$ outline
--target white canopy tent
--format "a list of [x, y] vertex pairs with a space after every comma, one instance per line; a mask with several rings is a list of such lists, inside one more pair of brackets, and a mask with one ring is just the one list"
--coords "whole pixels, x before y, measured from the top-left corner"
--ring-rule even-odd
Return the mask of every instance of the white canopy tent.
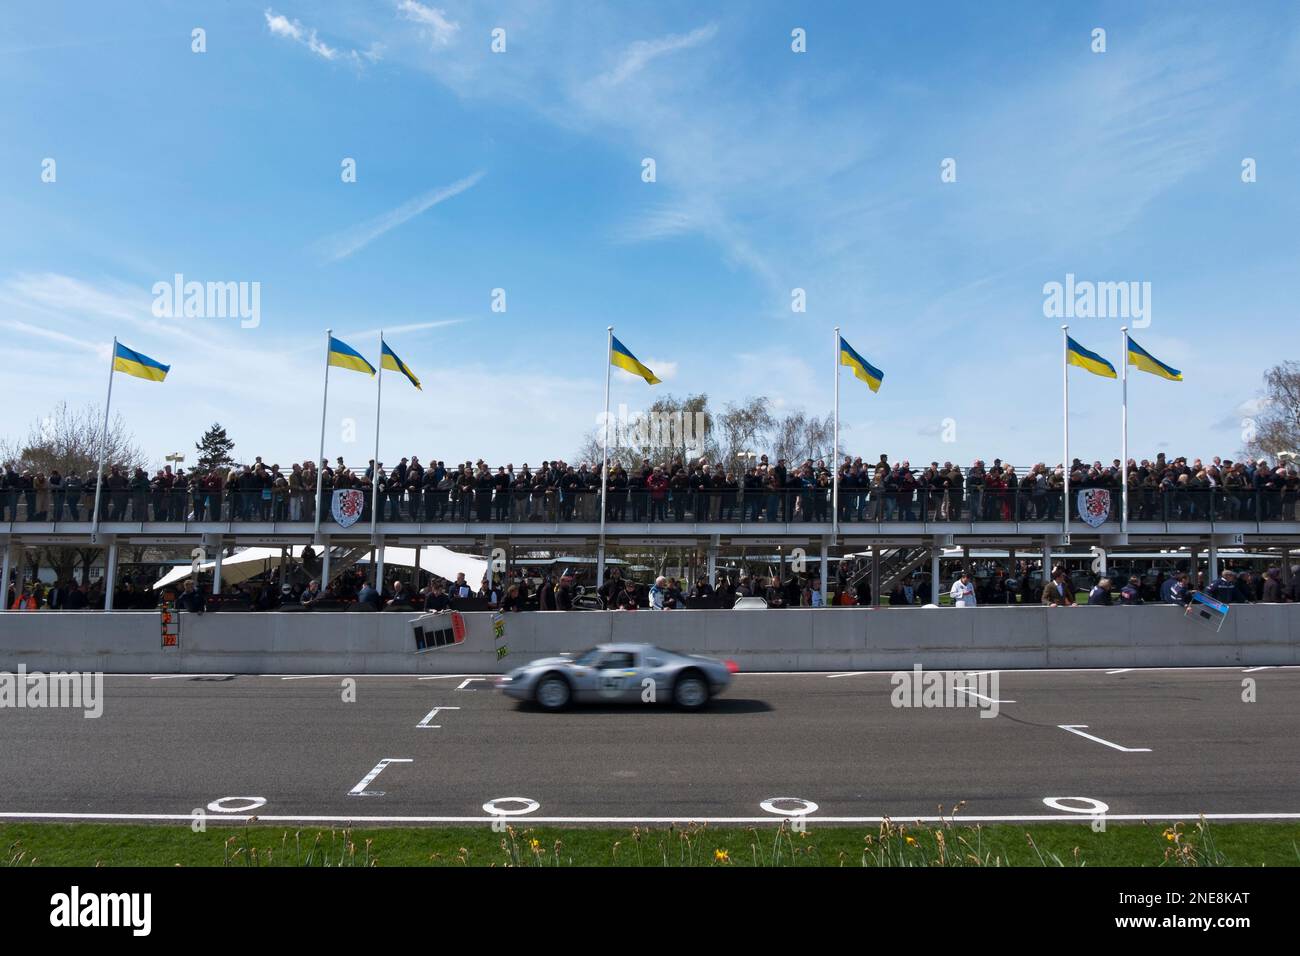
[[[414, 568], [418, 549], [421, 570], [453, 582], [462, 571], [467, 581], [475, 588], [487, 573], [488, 561], [472, 555], [462, 554], [440, 546], [430, 546], [422, 549], [388, 546], [384, 551], [384, 565]], [[267, 547], [250, 547], [222, 559], [222, 585], [239, 583], [278, 567], [282, 549]], [[192, 567], [180, 566], [168, 572], [153, 585], [153, 589], [159, 589], [183, 580], [192, 574]], [[294, 560], [301, 560], [305, 546], [295, 546], [287, 549]], [[199, 571], [213, 571], [216, 564], [215, 559], [199, 564]], [[357, 563], [369, 563], [368, 553]]]

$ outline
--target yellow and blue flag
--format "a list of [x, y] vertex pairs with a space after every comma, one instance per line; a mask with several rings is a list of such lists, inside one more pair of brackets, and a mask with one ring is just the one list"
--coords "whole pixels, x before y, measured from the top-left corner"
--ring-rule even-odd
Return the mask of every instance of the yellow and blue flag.
[[381, 368], [401, 372], [417, 389], [422, 390], [421, 383], [414, 374], [391, 349], [386, 342], [382, 342]]
[[883, 380], [883, 373], [868, 362], [847, 343], [841, 335], [839, 343], [840, 364], [852, 368], [855, 376], [866, 383], [873, 392], [878, 392]]
[[1130, 338], [1128, 342], [1127, 364], [1172, 381], [1183, 381], [1182, 372], [1159, 361]]
[[170, 369], [170, 365], [164, 365], [149, 357], [128, 348], [120, 343], [116, 343], [113, 360], [113, 370], [151, 381], [163, 381]]
[[624, 369], [643, 378], [651, 385], [660, 384], [661, 380], [657, 378], [651, 370], [643, 364], [615, 337], [611, 337], [612, 341], [610, 360], [611, 365]]
[[1111, 363], [1097, 354], [1084, 348], [1072, 338], [1067, 336], [1067, 349], [1066, 360], [1068, 364], [1080, 367], [1099, 376], [1110, 378], [1117, 378], [1116, 371]]
[[329, 339], [329, 347], [328, 364], [339, 367], [365, 373], [374, 376], [376, 372], [375, 368], [357, 352], [349, 346], [331, 335]]

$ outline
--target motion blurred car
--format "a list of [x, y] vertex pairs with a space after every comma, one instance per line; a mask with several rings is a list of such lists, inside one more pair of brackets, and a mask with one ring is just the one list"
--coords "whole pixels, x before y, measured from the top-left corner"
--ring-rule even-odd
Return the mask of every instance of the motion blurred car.
[[573, 657], [566, 655], [535, 660], [498, 678], [495, 686], [505, 694], [516, 699], [535, 702], [548, 711], [561, 710], [573, 702], [672, 702], [683, 710], [698, 710], [727, 687], [738, 668], [734, 662], [678, 653], [647, 644], [604, 644]]

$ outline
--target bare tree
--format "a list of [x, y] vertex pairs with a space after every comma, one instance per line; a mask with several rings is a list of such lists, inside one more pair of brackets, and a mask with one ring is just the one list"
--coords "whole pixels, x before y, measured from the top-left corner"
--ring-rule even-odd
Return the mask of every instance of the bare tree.
[[728, 464], [734, 463], [738, 455], [743, 452], [753, 451], [762, 446], [767, 434], [776, 423], [769, 410], [770, 402], [765, 396], [747, 397], [742, 403], [728, 403], [717, 420], [721, 452]]
[[[657, 400], [646, 409], [628, 412], [623, 409], [612, 411], [609, 423], [609, 458], [611, 465], [618, 463], [629, 469], [640, 466], [642, 461], [648, 459], [654, 464], [667, 465], [678, 457], [684, 461], [700, 458], [716, 459], [720, 453], [713, 435], [714, 417], [709, 408], [707, 394], [690, 395], [681, 400], [670, 394]], [[585, 436], [578, 452], [579, 461], [597, 464], [602, 460], [604, 435], [602, 427], [598, 427]]]
[[1264, 378], [1265, 391], [1262, 409], [1248, 426], [1245, 436], [1246, 440], [1245, 451], [1249, 455], [1275, 457], [1281, 453], [1300, 454], [1300, 362], [1286, 361], [1266, 371]]
[[[0, 441], [0, 462], [11, 464], [18, 470], [49, 473], [55, 469], [65, 476], [74, 473], [84, 476], [92, 491], [101, 442], [104, 438], [102, 411], [92, 404], [75, 410], [60, 402], [50, 414], [32, 423], [25, 439]], [[105, 466], [118, 465], [126, 470], [144, 466], [145, 460], [119, 414], [110, 421], [107, 433]], [[38, 569], [42, 562], [51, 565], [60, 579], [70, 579], [79, 563], [88, 579], [89, 569], [99, 555], [99, 548], [43, 547], [32, 562]]]
[[803, 411], [796, 411], [776, 420], [771, 430], [771, 449], [776, 458], [784, 458], [787, 462], [796, 463], [809, 459], [826, 459], [829, 463], [833, 463], [832, 447], [834, 434], [834, 416], [830, 415], [820, 419], [806, 415]]
[[[13, 464], [15, 468], [49, 472], [56, 469], [62, 474], [76, 473], [93, 477], [103, 437], [103, 413], [93, 404], [76, 410], [70, 409], [66, 403], [58, 403], [51, 414], [33, 422], [25, 438], [17, 441], [0, 441], [0, 460]], [[142, 467], [145, 460], [119, 414], [111, 420], [107, 431], [106, 466], [117, 465], [124, 468]]]

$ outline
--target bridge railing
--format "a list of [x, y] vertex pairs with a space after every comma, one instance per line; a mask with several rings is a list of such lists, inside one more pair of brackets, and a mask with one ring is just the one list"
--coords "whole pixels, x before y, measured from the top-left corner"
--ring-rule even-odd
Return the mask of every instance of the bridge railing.
[[[614, 523], [830, 523], [833, 509], [829, 488], [669, 490], [609, 489], [606, 519]], [[1063, 503], [1060, 489], [1037, 491], [968, 486], [960, 490], [924, 489], [896, 490], [840, 486], [839, 524], [872, 523], [1061, 521]], [[488, 522], [591, 523], [601, 520], [600, 491], [553, 488], [520, 491], [403, 490], [379, 493], [378, 520], [387, 523]], [[313, 522], [316, 496], [310, 492], [235, 489], [218, 492], [183, 490], [105, 490], [100, 498], [101, 522]], [[1276, 522], [1297, 520], [1297, 492], [1289, 489], [1139, 489], [1131, 489], [1128, 511], [1130, 520], [1169, 522], [1243, 521]], [[0, 523], [88, 521], [93, 513], [93, 491], [71, 493], [10, 489], [0, 491]], [[370, 522], [373, 495], [369, 487], [362, 489], [358, 522]], [[331, 490], [323, 496], [322, 524], [334, 523]], [[1110, 520], [1118, 519], [1121, 508], [1119, 489], [1110, 489]], [[1079, 520], [1078, 495], [1071, 489], [1071, 520]]]

